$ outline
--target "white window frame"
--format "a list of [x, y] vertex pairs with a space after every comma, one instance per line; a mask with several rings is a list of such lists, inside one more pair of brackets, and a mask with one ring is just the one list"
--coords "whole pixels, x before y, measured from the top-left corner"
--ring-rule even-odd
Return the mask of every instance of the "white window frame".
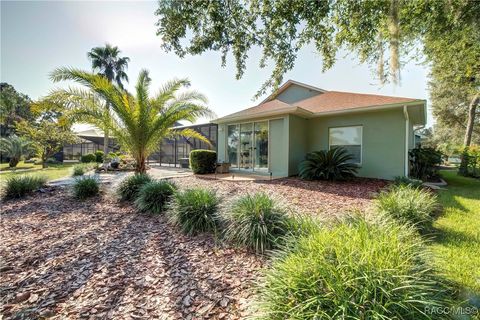
[[328, 141], [329, 151], [331, 148], [331, 136], [330, 131], [331, 129], [344, 128], [360, 128], [360, 161], [359, 163], [355, 162], [351, 162], [354, 164], [360, 166], [362, 166], [363, 162], [363, 125], [352, 125], [350, 126], [345, 126], [329, 127], [328, 130]]

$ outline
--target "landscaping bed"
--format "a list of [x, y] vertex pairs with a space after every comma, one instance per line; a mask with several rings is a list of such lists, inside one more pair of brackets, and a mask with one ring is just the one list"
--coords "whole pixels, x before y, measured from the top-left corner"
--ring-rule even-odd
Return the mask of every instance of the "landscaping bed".
[[224, 201], [228, 201], [238, 195], [262, 191], [275, 196], [296, 212], [333, 216], [343, 214], [349, 210], [356, 209], [365, 209], [370, 203], [372, 198], [379, 190], [387, 185], [387, 181], [375, 179], [363, 179], [359, 178], [349, 181], [338, 182], [320, 181], [307, 181], [294, 177], [262, 181], [231, 181], [217, 180], [210, 178], [206, 178], [200, 176], [184, 177], [171, 179], [182, 188], [195, 187], [206, 187], [215, 190], [219, 196], [223, 197]]
[[183, 319], [198, 318], [238, 319], [247, 315], [247, 302], [251, 292], [252, 284], [264, 262], [264, 258], [218, 243], [209, 235], [185, 236], [165, 222], [165, 217], [140, 214], [130, 205], [107, 196], [93, 198], [86, 201], [76, 201], [66, 189], [57, 188], [19, 200], [8, 201], [3, 204], [1, 231], [2, 236], [1, 259], [1, 304], [4, 317], [13, 319], [48, 317], [76, 319], [81, 318]]

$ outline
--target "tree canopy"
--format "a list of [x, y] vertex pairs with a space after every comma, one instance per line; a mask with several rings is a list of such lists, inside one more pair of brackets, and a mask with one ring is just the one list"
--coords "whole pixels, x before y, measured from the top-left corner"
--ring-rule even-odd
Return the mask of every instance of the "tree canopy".
[[30, 121], [34, 119], [34, 117], [30, 109], [31, 99], [26, 95], [16, 91], [14, 87], [7, 83], [0, 83], [0, 136], [8, 136], [15, 133], [15, 121], [25, 120]]

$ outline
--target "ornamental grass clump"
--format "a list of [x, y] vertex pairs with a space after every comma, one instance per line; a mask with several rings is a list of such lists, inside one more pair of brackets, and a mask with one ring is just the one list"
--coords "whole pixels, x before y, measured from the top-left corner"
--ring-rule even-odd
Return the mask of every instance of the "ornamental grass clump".
[[16, 175], [7, 179], [5, 187], [3, 192], [3, 196], [5, 199], [20, 198], [44, 186], [47, 180], [47, 178], [43, 176], [23, 175]]
[[122, 201], [132, 201], [136, 199], [139, 191], [141, 187], [148, 183], [152, 181], [152, 178], [147, 174], [135, 174], [128, 177], [123, 180], [118, 187], [117, 191]]
[[94, 176], [84, 176], [82, 177], [75, 178], [75, 181], [73, 187], [74, 196], [79, 199], [85, 199], [91, 197], [97, 196], [100, 191], [99, 183], [98, 179]]
[[206, 232], [213, 232], [216, 234], [220, 227], [221, 220], [218, 213], [219, 207], [219, 200], [214, 191], [201, 188], [197, 188], [193, 189], [188, 189], [182, 192], [175, 193], [169, 212], [170, 221], [175, 225], [180, 227], [183, 232], [191, 235]]
[[165, 208], [166, 203], [172, 196], [177, 188], [175, 184], [169, 181], [163, 180], [155, 181], [149, 182], [142, 186], [139, 191], [137, 197], [134, 202], [136, 207], [141, 211], [150, 213], [157, 214], [161, 213]]
[[260, 287], [256, 314], [263, 319], [430, 319], [434, 317], [426, 313], [426, 308], [451, 305], [446, 292], [448, 287], [438, 279], [425, 263], [426, 259], [423, 242], [412, 227], [394, 222], [368, 223], [364, 220], [358, 219], [352, 222], [343, 222], [329, 228], [320, 228], [306, 236], [300, 237], [295, 246], [283, 251], [277, 251], [271, 266], [265, 273]]
[[376, 209], [382, 214], [395, 219], [403, 223], [407, 223], [415, 225], [417, 228], [422, 229], [432, 222], [434, 213], [438, 211], [439, 207], [436, 196], [432, 193], [421, 188], [416, 188], [404, 185], [394, 186], [380, 193], [375, 200]]
[[289, 222], [285, 208], [276, 201], [276, 199], [270, 197], [266, 194], [261, 192], [252, 195], [248, 194], [235, 201], [227, 214], [227, 220], [225, 232], [225, 238], [229, 241], [238, 245], [244, 246], [258, 253], [263, 253], [267, 250], [275, 248], [282, 242], [282, 238], [288, 233], [289, 227]]

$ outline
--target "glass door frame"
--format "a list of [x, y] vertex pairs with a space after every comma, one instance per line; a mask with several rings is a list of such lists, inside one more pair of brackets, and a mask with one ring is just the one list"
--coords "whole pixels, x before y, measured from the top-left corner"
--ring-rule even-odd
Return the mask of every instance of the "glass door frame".
[[[235, 123], [226, 124], [225, 133], [226, 133], [225, 144], [226, 159], [232, 164], [232, 169], [241, 171], [246, 172], [269, 172], [270, 166], [270, 119], [265, 120], [257, 121], [250, 121]], [[241, 141], [241, 125], [251, 124], [252, 126], [251, 141], [252, 149], [256, 144], [255, 124], [260, 122], [266, 122], [267, 124], [268, 135], [267, 138], [268, 139], [267, 156], [268, 160], [267, 161], [268, 164], [266, 168], [255, 168], [256, 160], [256, 153], [252, 151], [252, 164], [251, 168], [245, 169], [241, 168], [240, 165]], [[239, 139], [237, 147], [237, 160], [234, 165], [229, 158], [228, 151], [228, 126], [235, 126], [238, 131], [238, 139]]]

